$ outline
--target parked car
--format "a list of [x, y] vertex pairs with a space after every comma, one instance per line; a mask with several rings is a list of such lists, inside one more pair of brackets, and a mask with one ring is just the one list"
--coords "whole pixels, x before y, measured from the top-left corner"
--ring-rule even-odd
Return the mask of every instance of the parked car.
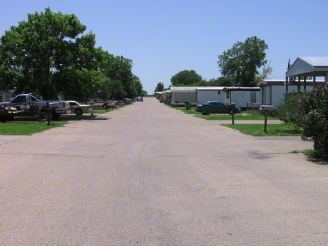
[[13, 107], [5, 107], [4, 105], [0, 105], [0, 122], [1, 122], [5, 123], [7, 120], [13, 120], [14, 118], [14, 116], [17, 111], [17, 109]]
[[[232, 114], [232, 109], [230, 108], [225, 104], [221, 102], [217, 101], [208, 101], [203, 104], [198, 104], [196, 107], [196, 111], [198, 112], [202, 112], [203, 110], [203, 105], [206, 104], [210, 105], [210, 113], [223, 113]], [[238, 107], [234, 109], [234, 113], [241, 113], [241, 108]]]
[[109, 108], [117, 108], [117, 102], [115, 101], [105, 101], [107, 102], [103, 103], [102, 107], [104, 108], [102, 109], [106, 109], [106, 107]]
[[143, 97], [141, 96], [139, 96], [135, 99], [138, 101], [139, 101], [143, 102]]
[[70, 105], [71, 112], [74, 113], [78, 116], [80, 116], [84, 114], [84, 113], [88, 113], [90, 110], [90, 105], [80, 103], [76, 101], [68, 101]]
[[52, 116], [54, 120], [58, 120], [62, 114], [67, 114], [71, 113], [70, 107], [68, 101], [54, 101], [50, 100], [46, 101], [34, 95], [30, 94], [19, 94], [9, 102], [1, 102], [0, 105], [7, 107], [13, 107], [17, 109], [17, 113], [15, 113], [15, 116], [34, 116], [38, 115], [42, 116], [46, 107], [49, 102], [49, 107], [52, 108]]
[[124, 104], [128, 104], [132, 102], [133, 101], [129, 98], [124, 98], [123, 101]]

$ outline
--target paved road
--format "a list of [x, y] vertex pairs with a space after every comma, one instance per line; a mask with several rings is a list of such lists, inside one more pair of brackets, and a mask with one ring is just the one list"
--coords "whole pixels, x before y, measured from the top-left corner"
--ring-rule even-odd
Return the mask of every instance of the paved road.
[[300, 154], [289, 153], [311, 147], [312, 143], [302, 141], [298, 138], [254, 138], [224, 127], [217, 122], [199, 119], [163, 105], [153, 98], [145, 98], [144, 102], [140, 102], [104, 115], [98, 120], [73, 122], [64, 127], [26, 137], [0, 137], [0, 203], [0, 245], [194, 245], [327, 245], [328, 241], [328, 178], [328, 167], [309, 162]]

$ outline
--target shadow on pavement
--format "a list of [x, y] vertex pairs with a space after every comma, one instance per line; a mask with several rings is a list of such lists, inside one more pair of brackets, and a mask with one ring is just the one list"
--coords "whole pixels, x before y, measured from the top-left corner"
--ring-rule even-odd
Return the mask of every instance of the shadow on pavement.
[[328, 155], [327, 157], [319, 158], [321, 159], [316, 159], [311, 157], [307, 157], [307, 159], [308, 161], [318, 165], [328, 165]]

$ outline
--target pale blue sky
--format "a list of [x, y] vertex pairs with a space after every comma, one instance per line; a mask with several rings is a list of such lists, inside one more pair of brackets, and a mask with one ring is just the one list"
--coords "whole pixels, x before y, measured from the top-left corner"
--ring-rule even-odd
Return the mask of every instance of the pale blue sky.
[[271, 63], [273, 70], [272, 78], [284, 78], [289, 58], [293, 62], [298, 56], [328, 56], [328, 38], [327, 29], [328, 19], [327, 10], [328, 4], [327, 0], [204, 0], [57, 0], [0, 0], [0, 35], [18, 22], [27, 18], [27, 14], [42, 11], [49, 6], [53, 11], [77, 15], [81, 22], [91, 31], [96, 34], [97, 44], [114, 55], [122, 55], [133, 60], [133, 73], [140, 78], [144, 87], [148, 92], [152, 92], [158, 82], [163, 82], [166, 87], [170, 84], [170, 78], [179, 71], [193, 69], [204, 78], [209, 79], [221, 76], [217, 65], [218, 56], [238, 41], [244, 41], [247, 37], [256, 36], [265, 40], [269, 47], [267, 51], [267, 58]]

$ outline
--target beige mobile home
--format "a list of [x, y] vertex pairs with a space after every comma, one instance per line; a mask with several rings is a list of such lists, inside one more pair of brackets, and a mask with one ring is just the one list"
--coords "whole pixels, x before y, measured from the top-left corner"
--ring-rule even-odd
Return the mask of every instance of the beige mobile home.
[[189, 102], [193, 104], [195, 104], [197, 103], [196, 98], [196, 88], [198, 87], [171, 87], [171, 104], [174, 105], [184, 105], [184, 102]]

